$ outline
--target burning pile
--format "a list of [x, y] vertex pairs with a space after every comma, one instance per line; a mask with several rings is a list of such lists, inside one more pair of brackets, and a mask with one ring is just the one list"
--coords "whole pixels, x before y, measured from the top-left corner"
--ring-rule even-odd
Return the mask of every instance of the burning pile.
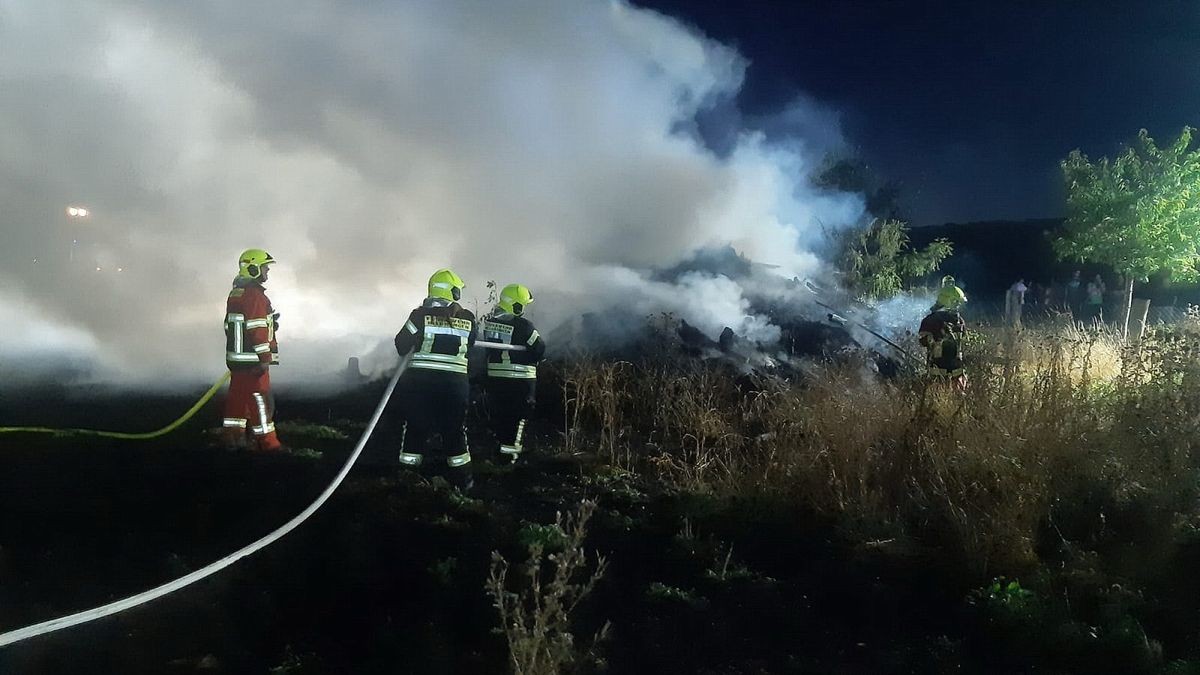
[[620, 360], [650, 360], [682, 355], [687, 358], [724, 361], [742, 372], [796, 380], [817, 364], [859, 362], [883, 378], [895, 377], [912, 353], [887, 335], [896, 329], [886, 325], [872, 308], [817, 286], [814, 282], [782, 278], [768, 266], [750, 262], [729, 248], [704, 252], [686, 263], [653, 274], [653, 280], [677, 284], [682, 280], [701, 278], [733, 280], [745, 294], [743, 325], [737, 328], [728, 324], [716, 330], [707, 316], [708, 330], [683, 315], [668, 313], [647, 316], [627, 308], [611, 307], [602, 312], [587, 313], [551, 332], [549, 341], [552, 348]]

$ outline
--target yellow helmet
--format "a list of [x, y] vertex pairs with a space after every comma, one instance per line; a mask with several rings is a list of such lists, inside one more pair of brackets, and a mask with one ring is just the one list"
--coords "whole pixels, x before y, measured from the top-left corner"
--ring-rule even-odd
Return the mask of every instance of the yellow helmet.
[[239, 277], [247, 279], [258, 279], [261, 275], [263, 266], [277, 262], [267, 251], [260, 249], [248, 249], [241, 254], [239, 258]]
[[532, 294], [528, 288], [519, 284], [510, 284], [502, 289], [497, 304], [502, 311], [516, 315], [522, 315], [524, 308], [533, 303], [533, 298]]
[[967, 302], [966, 294], [958, 287], [952, 283], [950, 285], [942, 287], [937, 296], [936, 304], [949, 309], [956, 309]]
[[430, 277], [428, 285], [428, 297], [438, 298], [450, 301], [458, 301], [461, 297], [461, 291], [465, 284], [459, 276], [449, 269], [440, 269]]

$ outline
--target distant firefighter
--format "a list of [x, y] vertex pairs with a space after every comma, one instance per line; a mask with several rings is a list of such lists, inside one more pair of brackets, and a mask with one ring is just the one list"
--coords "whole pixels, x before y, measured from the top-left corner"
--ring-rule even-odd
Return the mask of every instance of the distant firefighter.
[[485, 383], [491, 425], [499, 443], [499, 454], [513, 464], [517, 461], [523, 449], [522, 443], [526, 425], [533, 412], [535, 402], [537, 378], [537, 365], [545, 354], [545, 343], [532, 323], [522, 315], [534, 299], [528, 287], [512, 283], [502, 289], [494, 312], [485, 319], [482, 330], [485, 341], [524, 347], [521, 351], [488, 349], [487, 372]]
[[399, 460], [402, 465], [415, 468], [423, 463], [432, 435], [439, 433], [452, 481], [463, 490], [472, 486], [470, 466], [471, 458], [465, 432], [465, 421], [469, 390], [467, 353], [475, 338], [476, 317], [458, 304], [464, 284], [461, 278], [448, 268], [432, 274], [428, 284], [428, 296], [419, 307], [413, 310], [395, 339], [395, 346], [400, 357], [412, 353], [408, 368], [401, 377], [398, 390], [403, 426]]
[[961, 306], [967, 302], [967, 298], [962, 289], [958, 286], [954, 277], [950, 275], [945, 275], [941, 281], [941, 286], [935, 303], [934, 308], [940, 307], [958, 310]]
[[223, 424], [223, 444], [230, 449], [243, 449], [249, 447], [262, 451], [272, 452], [281, 450], [282, 446], [276, 435], [273, 419], [274, 397], [271, 391], [269, 368], [279, 362], [276, 335], [278, 317], [263, 287], [268, 278], [270, 266], [276, 262], [270, 254], [260, 249], [250, 249], [240, 254], [239, 271], [228, 297], [224, 326], [226, 338], [226, 362], [231, 374], [229, 390], [225, 405]]
[[936, 303], [920, 324], [918, 336], [921, 344], [926, 350], [928, 368], [930, 373], [949, 380], [958, 390], [966, 387], [966, 377], [961, 351], [961, 342], [966, 329], [965, 322], [958, 309], [967, 301], [964, 293], [954, 282], [952, 277], [947, 276], [943, 280], [943, 285], [938, 294]]

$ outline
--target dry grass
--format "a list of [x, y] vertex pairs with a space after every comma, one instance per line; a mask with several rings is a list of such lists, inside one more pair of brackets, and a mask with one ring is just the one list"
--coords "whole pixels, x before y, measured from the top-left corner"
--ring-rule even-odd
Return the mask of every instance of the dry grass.
[[627, 429], [623, 427], [623, 411], [631, 404], [629, 389], [624, 384], [634, 367], [628, 362], [608, 362], [586, 359], [572, 364], [567, 370], [563, 390], [566, 429], [565, 450], [571, 454], [584, 448], [597, 450], [601, 456], [617, 466], [628, 466], [631, 461], [628, 444], [624, 442]]
[[1138, 345], [1125, 345], [1109, 333], [1062, 328], [1018, 333], [997, 330], [975, 335], [969, 346], [971, 388], [960, 395], [925, 378], [884, 383], [854, 364], [823, 368], [798, 387], [737, 375], [723, 366], [661, 361], [650, 364], [580, 362], [567, 366], [567, 441], [575, 450], [590, 446], [621, 468], [651, 472], [675, 488], [708, 493], [765, 495], [835, 519], [865, 537], [906, 536], [954, 551], [982, 571], [1019, 569], [1035, 562], [1038, 536], [1064, 519], [1103, 522], [1103, 513], [1088, 513], [1073, 501], [1083, 493], [1102, 506], [1142, 499], [1164, 522], [1195, 510], [1198, 456], [1192, 440], [1200, 429], [1200, 320], [1153, 332]]

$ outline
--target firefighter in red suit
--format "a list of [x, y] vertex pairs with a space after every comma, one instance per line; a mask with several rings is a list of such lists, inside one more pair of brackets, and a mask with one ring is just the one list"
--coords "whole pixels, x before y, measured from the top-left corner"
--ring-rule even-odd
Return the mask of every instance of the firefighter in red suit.
[[239, 273], [228, 296], [225, 321], [226, 361], [231, 375], [223, 422], [223, 444], [230, 449], [254, 449], [266, 452], [276, 452], [283, 449], [276, 435], [273, 419], [274, 401], [270, 386], [269, 367], [277, 362], [278, 351], [275, 336], [278, 316], [262, 286], [267, 280], [270, 265], [276, 262], [269, 253], [260, 249], [248, 249], [239, 257]]

